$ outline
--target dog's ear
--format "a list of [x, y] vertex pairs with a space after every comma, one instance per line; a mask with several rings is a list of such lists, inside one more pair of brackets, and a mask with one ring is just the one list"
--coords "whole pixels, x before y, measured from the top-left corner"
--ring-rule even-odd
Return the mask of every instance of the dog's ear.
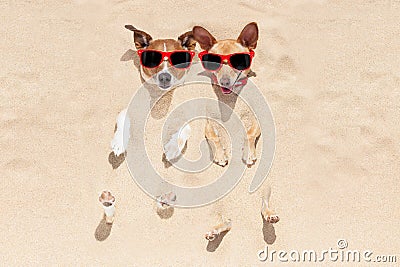
[[193, 35], [192, 31], [189, 31], [183, 34], [178, 37], [178, 41], [181, 43], [182, 47], [186, 48], [189, 50], [195, 50], [196, 42]]
[[237, 40], [237, 42], [250, 49], [255, 49], [257, 45], [258, 35], [258, 27], [256, 23], [254, 22], [250, 22], [252, 23], [247, 24], [242, 31], [239, 36]]
[[195, 26], [192, 31], [193, 33], [194, 38], [200, 45], [202, 49], [207, 50], [207, 51], [211, 49], [212, 46], [216, 43], [218, 42], [216, 40], [207, 30], [200, 26]]
[[152, 37], [150, 35], [143, 31], [136, 29], [134, 26], [130, 25], [125, 25], [125, 28], [129, 30], [134, 32], [134, 40], [136, 49], [143, 49], [149, 46], [150, 42], [152, 41]]

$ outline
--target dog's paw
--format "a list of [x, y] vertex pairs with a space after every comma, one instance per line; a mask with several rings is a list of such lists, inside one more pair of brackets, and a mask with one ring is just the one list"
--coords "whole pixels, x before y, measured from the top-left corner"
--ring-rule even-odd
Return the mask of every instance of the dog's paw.
[[225, 153], [225, 151], [224, 149], [220, 149], [215, 152], [214, 161], [216, 164], [223, 167], [227, 165], [228, 163], [228, 159]]
[[181, 155], [181, 151], [182, 151], [180, 148], [178, 134], [174, 134], [167, 144], [164, 147], [165, 157], [167, 161], [170, 161], [177, 158]]
[[256, 149], [248, 151], [250, 150], [249, 149], [248, 146], [244, 146], [243, 149], [242, 161], [248, 166], [250, 166], [254, 165], [257, 159], [256, 153], [255, 150]]
[[177, 133], [173, 134], [171, 138], [168, 142], [164, 147], [165, 155], [166, 160], [170, 161], [177, 158], [181, 155], [183, 149], [186, 144], [187, 141], [190, 136], [191, 130], [191, 129], [188, 123], [187, 125], [180, 129]]
[[267, 222], [272, 223], [276, 223], [280, 220], [279, 216], [275, 214], [270, 214], [272, 215], [268, 215], [265, 219]]

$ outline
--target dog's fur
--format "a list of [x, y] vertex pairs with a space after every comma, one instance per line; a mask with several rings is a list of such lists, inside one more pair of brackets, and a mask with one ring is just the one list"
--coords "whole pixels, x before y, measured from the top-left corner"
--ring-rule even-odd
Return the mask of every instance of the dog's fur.
[[180, 156], [182, 151], [185, 146], [187, 141], [191, 134], [191, 128], [189, 124], [186, 124], [186, 125], [180, 128], [179, 131], [172, 135], [172, 136], [168, 143], [164, 145], [165, 156], [166, 160], [170, 161], [175, 159], [179, 157]]
[[116, 130], [114, 134], [114, 137], [111, 143], [111, 147], [114, 153], [117, 157], [122, 154], [125, 153], [129, 142], [130, 134], [130, 119], [127, 113], [127, 109], [125, 109], [121, 111], [117, 117], [116, 122]]
[[105, 191], [102, 192], [99, 197], [99, 200], [103, 207], [104, 211], [105, 219], [106, 219], [106, 223], [111, 224], [112, 224], [114, 220], [115, 208], [115, 198], [110, 191], [105, 190]]
[[[203, 49], [212, 53], [225, 55], [230, 54], [244, 52], [248, 52], [256, 48], [258, 39], [258, 25], [253, 21], [244, 27], [237, 39], [216, 40], [207, 30], [200, 26], [195, 26], [192, 31], [195, 39]], [[223, 67], [212, 75], [216, 75], [217, 85], [222, 93], [217, 93], [222, 99], [230, 98], [229, 94], [232, 92], [232, 88], [236, 85], [237, 81], [247, 78], [251, 72], [250, 69], [240, 72], [230, 67], [227, 62], [223, 62]], [[256, 154], [256, 141], [261, 134], [260, 126], [253, 115], [250, 126], [247, 130], [247, 133], [243, 149], [243, 161], [249, 166], [253, 165], [257, 159]], [[225, 166], [228, 162], [224, 147], [222, 146], [221, 137], [218, 133], [215, 123], [208, 121], [205, 130], [205, 137], [214, 144], [214, 162], [221, 166]], [[243, 88], [239, 88], [239, 91]]]
[[208, 241], [213, 241], [219, 235], [224, 232], [230, 231], [232, 227], [232, 223], [231, 219], [224, 219], [222, 216], [221, 218], [222, 222], [217, 225], [214, 226], [211, 231], [206, 232], [205, 237]]
[[265, 220], [266, 221], [270, 223], [276, 223], [280, 220], [279, 216], [275, 214], [275, 212], [270, 209], [269, 210], [269, 206], [268, 199], [266, 198], [262, 198], [261, 213], [263, 217]]
[[[134, 41], [136, 49], [146, 49], [163, 51], [186, 50], [195, 50], [196, 43], [193, 37], [192, 31], [189, 31], [179, 36], [177, 40], [171, 39], [159, 39], [155, 40], [147, 33], [137, 29], [131, 25], [125, 25], [125, 28], [133, 32]], [[148, 83], [157, 85], [162, 90], [169, 90], [183, 78], [186, 73], [186, 70], [171, 68], [171, 65], [168, 60], [166, 60], [159, 66], [151, 69], [140, 66], [141, 77]]]
[[[191, 31], [186, 32], [178, 37], [177, 40], [171, 39], [161, 39], [153, 40], [150, 34], [138, 29], [131, 25], [125, 25], [125, 28], [133, 32], [134, 42], [136, 49], [147, 49], [163, 51], [186, 50], [194, 50], [196, 45], [196, 44]], [[172, 68], [168, 60], [164, 60], [162, 64], [156, 68], [152, 68], [150, 69], [140, 66], [140, 73], [142, 80], [147, 85], [155, 85], [162, 90], [169, 90], [183, 78], [187, 70], [183, 70]], [[117, 118], [117, 127], [111, 144], [111, 148], [117, 157], [126, 151], [129, 139], [129, 132], [130, 122], [129, 117], [124, 118], [127, 114], [126, 109], [120, 112]], [[171, 158], [178, 157], [182, 149], [178, 145], [175, 147], [168, 147], [172, 152], [167, 155], [174, 154]], [[157, 92], [153, 92], [151, 86], [146, 86], [150, 91], [150, 95], [154, 96], [157, 100], [161, 95]]]
[[174, 206], [176, 199], [176, 194], [172, 192], [168, 192], [170, 193], [165, 193], [157, 197], [156, 201], [157, 207], [157, 208], [162, 209], [166, 209]]

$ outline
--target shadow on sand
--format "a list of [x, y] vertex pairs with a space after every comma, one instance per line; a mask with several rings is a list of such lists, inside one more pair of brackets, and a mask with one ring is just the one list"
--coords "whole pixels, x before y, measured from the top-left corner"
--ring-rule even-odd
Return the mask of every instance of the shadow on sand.
[[207, 245], [206, 250], [209, 252], [215, 252], [216, 250], [220, 245], [224, 237], [229, 231], [223, 231], [225, 232], [221, 232], [213, 241], [209, 241]]
[[116, 169], [124, 162], [125, 158], [125, 154], [122, 154], [118, 156], [115, 155], [113, 151], [109, 154], [108, 160], [111, 165], [113, 169]]
[[262, 215], [261, 215], [263, 222], [263, 228], [262, 228], [264, 240], [268, 245], [272, 245], [275, 242], [276, 238], [275, 230], [273, 224], [270, 223], [266, 221]]
[[97, 227], [94, 235], [95, 235], [96, 240], [101, 241], [102, 241], [106, 240], [109, 236], [111, 232], [112, 224], [108, 224], [106, 223], [105, 214]]
[[174, 163], [178, 162], [181, 157], [182, 159], [182, 157], [185, 153], [187, 149], [187, 143], [185, 143], [185, 145], [182, 150], [180, 155], [176, 158], [169, 161], [166, 158], [166, 156], [164, 152], [162, 156], [162, 161], [164, 165], [164, 168], [168, 168], [172, 166]]
[[158, 216], [162, 219], [168, 219], [172, 217], [174, 213], [174, 207], [171, 207], [170, 205], [170, 207], [162, 209], [163, 208], [157, 208], [157, 212]]

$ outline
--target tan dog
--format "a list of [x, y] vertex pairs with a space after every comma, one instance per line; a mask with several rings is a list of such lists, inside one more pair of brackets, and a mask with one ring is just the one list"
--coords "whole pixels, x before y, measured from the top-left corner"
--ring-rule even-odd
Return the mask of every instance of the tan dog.
[[[209, 53], [216, 55], [222, 55], [224, 59], [221, 63], [222, 67], [212, 72], [212, 77], [216, 85], [220, 91], [219, 95], [222, 100], [232, 98], [230, 95], [234, 89], [239, 92], [246, 85], [248, 77], [252, 72], [249, 67], [242, 70], [235, 69], [232, 65], [232, 56], [228, 61], [229, 56], [239, 53], [241, 54], [246, 53], [251, 55], [250, 60], [254, 54], [253, 48], [256, 49], [258, 38], [258, 27], [256, 23], [252, 22], [245, 26], [237, 39], [216, 40], [207, 30], [200, 26], [195, 26], [192, 31], [195, 39], [203, 49]], [[256, 141], [261, 133], [260, 127], [255, 117], [252, 115], [247, 127], [247, 135], [243, 149], [243, 161], [249, 166], [254, 164], [256, 160]], [[227, 165], [227, 158], [224, 147], [221, 142], [221, 137], [216, 126], [212, 121], [208, 121], [206, 125], [205, 134], [206, 138], [214, 144], [214, 162], [221, 166]]]
[[215, 226], [214, 226], [212, 230], [207, 232], [205, 235], [205, 237], [208, 241], [212, 241], [216, 239], [221, 233], [225, 232], [230, 231], [232, 227], [232, 223], [230, 219], [224, 219], [222, 216], [221, 218], [222, 222]]

